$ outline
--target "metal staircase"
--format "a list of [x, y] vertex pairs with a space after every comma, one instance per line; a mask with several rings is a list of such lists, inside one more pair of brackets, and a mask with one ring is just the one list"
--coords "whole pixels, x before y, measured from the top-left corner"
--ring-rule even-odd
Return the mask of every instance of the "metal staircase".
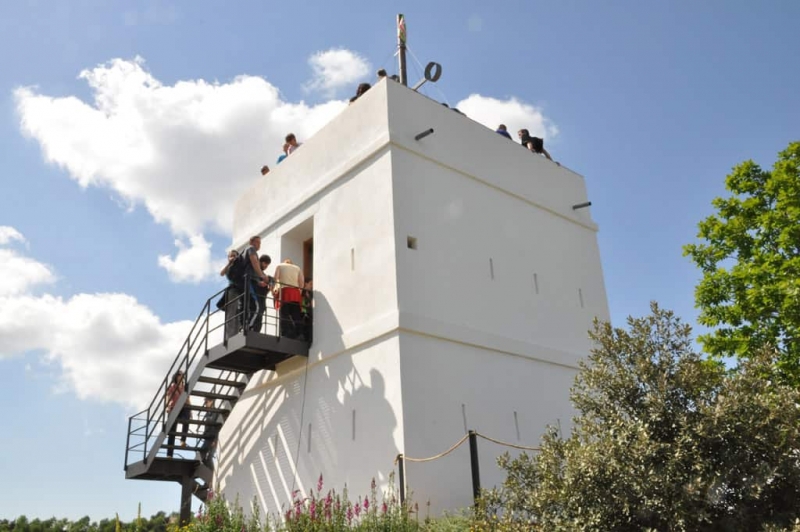
[[[294, 356], [308, 356], [309, 343], [308, 339], [292, 339], [280, 336], [280, 320], [271, 293], [261, 303], [266, 309], [261, 329], [243, 331], [238, 324], [249, 322], [251, 290], [247, 289], [245, 293], [228, 301], [224, 312], [213, 305], [226, 291], [222, 290], [207, 300], [187, 337], [147, 408], [129, 417], [125, 459], [125, 475], [129, 479], [172, 481], [182, 484], [180, 523], [187, 523], [191, 513], [191, 495], [205, 502], [213, 483], [214, 453], [218, 434], [254, 373], [263, 370], [274, 370], [279, 363]], [[185, 376], [184, 391], [171, 411], [167, 412], [167, 391], [172, 377], [180, 369]], [[179, 413], [185, 406], [191, 413], [191, 419], [179, 419]]]

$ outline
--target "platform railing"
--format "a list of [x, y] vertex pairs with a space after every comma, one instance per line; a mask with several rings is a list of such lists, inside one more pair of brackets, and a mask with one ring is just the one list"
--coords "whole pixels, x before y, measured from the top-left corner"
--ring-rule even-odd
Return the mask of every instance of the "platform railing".
[[[147, 407], [129, 417], [125, 456], [125, 470], [131, 463], [150, 460], [158, 454], [160, 443], [158, 437], [169, 429], [171, 412], [167, 412], [167, 394], [173, 375], [179, 370], [183, 371], [185, 385], [184, 394], [175, 407], [175, 418], [191, 392], [189, 378], [201, 355], [207, 353], [210, 347], [227, 342], [229, 338], [241, 332], [256, 332], [277, 337], [290, 330], [301, 338], [311, 342], [311, 324], [301, 321], [297, 323], [286, 317], [291, 313], [284, 312], [283, 319], [279, 309], [284, 303], [267, 287], [256, 288], [257, 284], [246, 279], [242, 290], [230, 287], [220, 290], [207, 299], [176, 356]], [[252, 325], [252, 329], [243, 325]]]

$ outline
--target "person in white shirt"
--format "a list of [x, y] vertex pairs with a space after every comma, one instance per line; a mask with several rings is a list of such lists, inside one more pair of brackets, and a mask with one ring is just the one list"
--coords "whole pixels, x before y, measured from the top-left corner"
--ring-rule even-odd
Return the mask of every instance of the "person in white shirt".
[[275, 270], [275, 284], [274, 295], [279, 304], [280, 324], [281, 322], [280, 332], [281, 336], [289, 338], [297, 338], [303, 331], [301, 304], [302, 300], [302, 288], [304, 284], [304, 277], [300, 268], [287, 258]]

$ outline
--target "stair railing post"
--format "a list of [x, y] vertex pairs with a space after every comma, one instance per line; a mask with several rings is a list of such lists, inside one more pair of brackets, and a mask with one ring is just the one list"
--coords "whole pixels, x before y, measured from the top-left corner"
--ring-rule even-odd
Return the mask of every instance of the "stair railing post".
[[126, 471], [127, 471], [128, 460], [128, 456], [130, 447], [131, 429], [132, 421], [132, 417], [129, 417], [128, 429], [128, 433], [126, 441], [126, 446], [124, 466]]
[[142, 449], [143, 457], [143, 461], [146, 460], [147, 454], [147, 446], [149, 441], [150, 427], [150, 422], [151, 418], [150, 415], [150, 409], [148, 406], [145, 422], [145, 439], [144, 444]]
[[244, 300], [242, 301], [243, 307], [243, 320], [242, 324], [243, 328], [243, 333], [246, 337], [248, 330], [248, 325], [249, 321], [248, 317], [249, 311], [250, 289], [250, 277], [249, 273], [245, 275], [245, 281]]
[[474, 503], [477, 505], [480, 495], [481, 488], [480, 487], [480, 478], [478, 454], [477, 441], [477, 435], [475, 431], [471, 430], [468, 432], [469, 440], [470, 457], [471, 467], [471, 471]]
[[210, 310], [210, 304], [207, 300], [206, 307], [206, 328], [205, 337], [204, 354], [208, 354], [208, 338], [209, 334]]
[[400, 500], [401, 506], [405, 503], [405, 479], [404, 462], [405, 464], [404, 456], [401, 452], [397, 457], [398, 469], [399, 493]]

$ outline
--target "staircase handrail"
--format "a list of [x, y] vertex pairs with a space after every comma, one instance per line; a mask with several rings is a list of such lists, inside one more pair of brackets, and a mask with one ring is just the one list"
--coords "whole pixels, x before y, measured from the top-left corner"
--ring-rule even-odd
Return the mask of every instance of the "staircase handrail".
[[202, 346], [205, 352], [208, 348], [208, 337], [210, 316], [218, 311], [210, 312], [212, 302], [228, 289], [224, 288], [207, 299], [180, 348], [178, 353], [169, 368], [147, 408], [129, 417], [128, 435], [126, 445], [125, 464], [127, 468], [129, 456], [129, 451], [140, 445], [138, 444], [131, 446], [130, 438], [133, 433], [139, 431], [142, 427], [132, 430], [132, 423], [136, 420], [144, 421], [145, 432], [143, 440], [144, 444], [142, 451], [144, 460], [148, 460], [148, 444], [153, 436], [165, 429], [168, 416], [166, 412], [167, 402], [166, 394], [172, 374], [181, 368], [187, 380], [189, 375], [189, 370], [197, 356], [198, 350], [193, 348]]

